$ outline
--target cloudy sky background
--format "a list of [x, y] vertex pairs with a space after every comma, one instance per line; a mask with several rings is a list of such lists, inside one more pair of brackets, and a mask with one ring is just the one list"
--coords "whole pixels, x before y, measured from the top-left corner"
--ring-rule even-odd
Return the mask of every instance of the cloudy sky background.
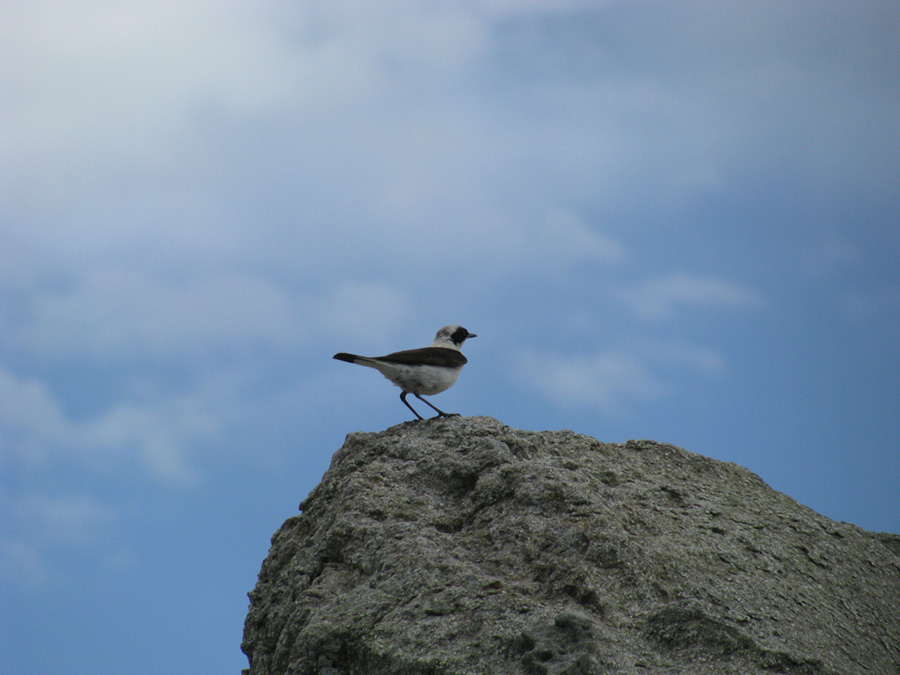
[[0, 637], [10, 673], [236, 673], [247, 664], [239, 649], [247, 598], [273, 533], [317, 483], [347, 432], [382, 430], [411, 416], [379, 374], [330, 359], [336, 350], [375, 354], [428, 344], [441, 325], [458, 322], [480, 336], [465, 346], [470, 362], [456, 387], [434, 400], [444, 410], [493, 416], [512, 426], [534, 430], [568, 428], [611, 442], [647, 437], [748, 467], [774, 487], [827, 516], [873, 530], [900, 532], [900, 221], [900, 4], [885, 2], [565, 2], [561, 0], [438, 2], [34, 2], [0, 4]]

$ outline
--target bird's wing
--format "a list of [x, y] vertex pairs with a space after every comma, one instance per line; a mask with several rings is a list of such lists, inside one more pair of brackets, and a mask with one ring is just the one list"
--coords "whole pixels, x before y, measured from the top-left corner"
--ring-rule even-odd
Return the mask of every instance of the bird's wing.
[[459, 351], [452, 349], [437, 347], [428, 347], [401, 351], [375, 358], [375, 360], [402, 365], [417, 365], [421, 364], [451, 367], [460, 367], [467, 363], [467, 358]]

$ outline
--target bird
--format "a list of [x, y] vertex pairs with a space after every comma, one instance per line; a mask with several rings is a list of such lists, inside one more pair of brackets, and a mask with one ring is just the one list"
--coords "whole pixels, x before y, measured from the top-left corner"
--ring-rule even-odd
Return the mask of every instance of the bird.
[[421, 396], [438, 394], [450, 388], [457, 380], [463, 366], [467, 363], [467, 359], [461, 352], [461, 347], [466, 340], [477, 336], [458, 325], [449, 325], [440, 329], [436, 334], [433, 344], [429, 347], [400, 351], [377, 357], [368, 357], [341, 352], [334, 355], [334, 359], [374, 368], [401, 389], [400, 399], [420, 421], [424, 419], [406, 399], [410, 393], [439, 413], [436, 417], [458, 416], [458, 413], [445, 413]]

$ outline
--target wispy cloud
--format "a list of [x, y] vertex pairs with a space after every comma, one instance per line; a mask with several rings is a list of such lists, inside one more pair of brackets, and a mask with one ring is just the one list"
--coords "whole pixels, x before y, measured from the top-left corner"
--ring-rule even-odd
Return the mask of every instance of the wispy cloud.
[[46, 463], [51, 449], [66, 442], [70, 429], [61, 404], [45, 383], [37, 378], [16, 376], [0, 363], [0, 444], [0, 458], [5, 464], [14, 461], [38, 465]]
[[[8, 76], [6, 118], [17, 156], [28, 160], [21, 169], [35, 184], [65, 190], [64, 178], [87, 178], [97, 171], [125, 167], [157, 168], [167, 164], [173, 152], [199, 147], [189, 133], [205, 109], [222, 107], [231, 114], [246, 115], [277, 106], [298, 76], [284, 35], [259, 12], [246, 12], [205, 2], [139, 4], [127, 6], [103, 2], [78, 5], [63, 1], [50, 1], [29, 9], [8, 7], [0, 59], [18, 66]], [[79, 180], [70, 189], [86, 186]]]
[[[49, 494], [45, 492], [32, 492], [18, 493], [12, 490], [0, 491], [0, 502], [4, 515], [4, 531], [0, 538], [0, 578], [15, 584], [22, 584], [29, 588], [44, 588], [56, 582], [62, 565], [58, 564], [60, 558], [74, 551], [87, 551], [98, 547], [116, 549], [115, 545], [107, 547], [111, 529], [119, 519], [119, 513], [93, 496], [86, 494]], [[121, 551], [113, 557], [122, 557]]]
[[61, 402], [48, 385], [35, 378], [18, 377], [7, 370], [0, 369], [0, 419], [4, 441], [3, 460], [35, 469], [57, 463], [72, 463], [97, 475], [119, 474], [136, 467], [163, 482], [173, 485], [190, 484], [199, 478], [192, 459], [202, 446], [221, 436], [230, 417], [238, 414], [242, 407], [233, 401], [227, 407], [220, 399], [227, 392], [200, 389], [186, 394], [169, 393], [140, 400], [120, 399], [112, 406], [83, 419], [76, 419], [66, 413]]
[[144, 402], [121, 402], [93, 419], [74, 425], [72, 436], [78, 439], [78, 458], [91, 468], [107, 471], [111, 468], [122, 467], [129, 469], [136, 465], [157, 479], [171, 485], [189, 485], [202, 480], [194, 462], [195, 456], [209, 443], [221, 438], [226, 426], [227, 412], [215, 408], [212, 399], [195, 392], [189, 394], [168, 396], [162, 399]]
[[710, 309], [749, 309], [762, 307], [765, 301], [758, 292], [723, 279], [680, 273], [663, 278], [650, 279], [623, 290], [620, 295], [622, 302], [637, 316], [644, 319], [670, 319], [683, 310]]
[[114, 510], [102, 504], [95, 498], [85, 494], [73, 495], [41, 495], [31, 494], [19, 499], [15, 505], [14, 516], [20, 527], [36, 538], [48, 544], [78, 545], [82, 546], [94, 543], [98, 538], [106, 533], [108, 527], [116, 521], [117, 515]]
[[597, 408], [612, 413], [619, 413], [635, 401], [650, 400], [666, 395], [669, 390], [668, 386], [654, 374], [645, 362], [635, 355], [621, 352], [601, 352], [589, 354], [575, 355], [527, 350], [519, 353], [514, 366], [519, 380], [524, 382], [529, 388], [558, 403]]
[[352, 281], [348, 280], [328, 288], [323, 288], [318, 296], [312, 294], [303, 302], [302, 314], [310, 332], [320, 337], [364, 339], [369, 346], [380, 348], [386, 346], [399, 327], [407, 324], [415, 314], [414, 304], [408, 293], [397, 285], [385, 282]]
[[697, 345], [691, 345], [679, 342], [656, 340], [645, 340], [635, 343], [634, 348], [644, 355], [653, 366], [669, 372], [676, 370], [683, 370], [699, 373], [710, 376], [718, 376], [724, 374], [727, 370], [727, 361], [724, 355], [719, 351], [708, 347]]
[[532, 256], [536, 258], [536, 262], [549, 262], [558, 269], [578, 263], [591, 263], [604, 265], [620, 263], [627, 257], [626, 248], [621, 242], [601, 232], [570, 211], [557, 210], [549, 212], [533, 231], [520, 232], [521, 237], [519, 257], [526, 258]]
[[685, 375], [720, 376], [726, 369], [726, 361], [722, 354], [709, 348], [668, 341], [641, 340], [623, 348], [576, 353], [567, 353], [548, 350], [525, 349], [517, 353], [513, 361], [516, 379], [532, 390], [557, 403], [597, 409], [615, 415], [623, 414], [636, 405], [672, 395], [685, 380]]
[[303, 324], [291, 297], [281, 288], [257, 278], [220, 275], [179, 283], [168, 280], [163, 275], [113, 269], [101, 269], [73, 282], [71, 288], [34, 295], [26, 317], [16, 334], [19, 346], [52, 357], [87, 357], [96, 359], [132, 361], [145, 358], [186, 358], [217, 348], [253, 344], [280, 346], [303, 339]]

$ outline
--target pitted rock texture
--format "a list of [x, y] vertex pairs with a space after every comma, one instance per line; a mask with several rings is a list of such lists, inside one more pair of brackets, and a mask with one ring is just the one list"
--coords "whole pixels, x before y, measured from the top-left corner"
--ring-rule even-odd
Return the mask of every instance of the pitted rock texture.
[[380, 433], [351, 433], [318, 486], [274, 536], [252, 597], [242, 645], [250, 660], [250, 675], [461, 675], [504, 674], [569, 675], [874, 674], [900, 674], [900, 537], [830, 520], [771, 488], [749, 470], [648, 440], [609, 444], [567, 431], [530, 432], [512, 429], [491, 418], [471, 417], [403, 423]]

